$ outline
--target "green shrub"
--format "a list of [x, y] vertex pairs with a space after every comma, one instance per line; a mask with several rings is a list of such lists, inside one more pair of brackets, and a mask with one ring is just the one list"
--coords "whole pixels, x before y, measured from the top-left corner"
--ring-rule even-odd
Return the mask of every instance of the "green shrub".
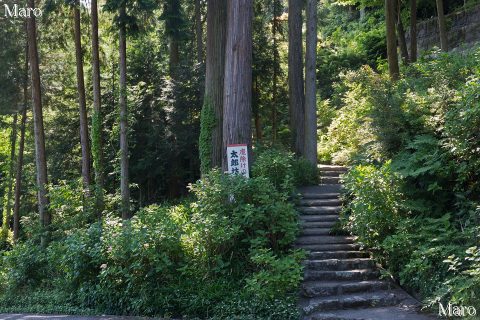
[[450, 215], [446, 215], [440, 218], [417, 217], [404, 219], [398, 224], [398, 228], [396, 232], [385, 239], [381, 245], [382, 249], [385, 254], [385, 262], [391, 272], [398, 277], [400, 283], [419, 293], [424, 297], [431, 297], [437, 289], [443, 285], [443, 282], [451, 276], [448, 270], [448, 266], [443, 262], [449, 255], [462, 253], [465, 243], [468, 243], [468, 238], [466, 234], [458, 230], [452, 225]]
[[[297, 219], [297, 214], [292, 205], [287, 202], [288, 193], [278, 191], [268, 179], [261, 176], [248, 179], [238, 176], [225, 175], [214, 169], [190, 188], [196, 199], [190, 204], [187, 215], [190, 217], [183, 227], [182, 243], [188, 262], [182, 269], [182, 273], [193, 288], [188, 295], [189, 299], [182, 299], [183, 309], [191, 310], [191, 314], [208, 317], [215, 306], [229, 299], [229, 292], [240, 292], [247, 283], [251, 284], [255, 281], [273, 280], [270, 286], [262, 286], [263, 293], [256, 297], [257, 300], [270, 300], [272, 296], [281, 298], [295, 291], [300, 281], [299, 274], [301, 269], [298, 257], [301, 253], [289, 251], [299, 230]], [[269, 252], [272, 258], [271, 263], [261, 263], [258, 252]], [[275, 273], [281, 271], [281, 277]]]
[[188, 245], [196, 250], [195, 256], [208, 266], [207, 270], [213, 271], [224, 268], [244, 268], [236, 263], [234, 259], [243, 259], [249, 255], [250, 249], [254, 247], [271, 248], [276, 254], [290, 247], [294, 240], [298, 231], [297, 215], [292, 204], [286, 203], [287, 195], [278, 192], [266, 178], [260, 177], [248, 179], [241, 177], [221, 174], [217, 171], [213, 171], [190, 188], [198, 200], [191, 205], [192, 214], [191, 222], [188, 226]]
[[49, 209], [52, 213], [52, 225], [51, 227], [54, 232], [53, 237], [62, 238], [72, 230], [86, 226], [90, 223], [93, 223], [96, 219], [92, 209], [88, 206], [92, 205], [84, 199], [83, 187], [80, 181], [66, 182], [68, 181], [61, 181], [54, 185], [50, 185], [48, 189], [49, 201]]
[[295, 158], [293, 153], [276, 149], [263, 149], [265, 150], [260, 150], [253, 165], [252, 172], [254, 177], [259, 177], [259, 176], [267, 178], [279, 192], [293, 193], [295, 187], [310, 185], [318, 183], [319, 176], [318, 169], [304, 158]]
[[53, 289], [36, 289], [30, 288], [27, 290], [13, 294], [12, 292], [0, 292], [0, 313], [21, 313], [44, 314], [60, 314], [83, 315], [94, 315], [100, 312], [97, 310], [81, 307], [80, 307], [69, 298], [68, 292], [60, 291]]
[[250, 277], [246, 279], [246, 287], [247, 291], [263, 300], [272, 300], [276, 297], [282, 297], [289, 293], [294, 293], [297, 289], [299, 284], [303, 278], [303, 270], [300, 263], [305, 257], [304, 251], [295, 251], [288, 255], [283, 257], [277, 257], [270, 249], [257, 249], [252, 252], [251, 257], [252, 262], [261, 269]]
[[300, 318], [300, 314], [297, 306], [296, 295], [291, 295], [283, 298], [279, 298], [272, 300], [263, 300], [243, 294], [232, 297], [228, 300], [218, 304], [214, 308], [214, 314], [216, 315], [208, 319], [211, 320], [275, 320], [279, 319], [286, 320], [296, 320]]
[[463, 305], [471, 305], [475, 306], [478, 302], [480, 298], [480, 252], [478, 246], [474, 246], [465, 250], [465, 257], [463, 258], [453, 255], [444, 260], [444, 263], [448, 264], [450, 273], [454, 273], [453, 277], [444, 283], [442, 287], [438, 289], [434, 298], [430, 299], [430, 304], [435, 305], [440, 301], [449, 301], [454, 304]]
[[311, 185], [318, 184], [319, 180], [319, 175], [318, 168], [311, 164], [307, 159], [303, 158], [299, 158], [294, 160], [292, 165], [294, 174], [294, 182], [295, 186], [306, 186]]
[[55, 279], [56, 286], [71, 294], [76, 295], [81, 304], [90, 306], [94, 304], [93, 297], [90, 299], [88, 294], [92, 293], [93, 288], [96, 284], [96, 278], [100, 270], [100, 266], [105, 262], [101, 249], [101, 235], [102, 229], [99, 224], [94, 224], [87, 228], [80, 228], [74, 231], [62, 241], [55, 241], [48, 247], [49, 253], [49, 261], [55, 262], [55, 267], [56, 271], [59, 276]]
[[152, 206], [139, 211], [131, 221], [121, 221], [117, 219], [107, 220], [102, 233], [101, 250], [103, 258], [103, 263], [97, 267], [99, 272], [97, 276], [98, 283], [95, 294], [97, 302], [101, 309], [110, 312], [128, 314], [154, 314], [159, 311], [156, 299], [160, 288], [170, 286], [177, 276], [177, 269], [183, 259], [183, 255], [181, 247], [181, 226], [176, 223], [171, 215], [173, 210], [164, 207]]
[[290, 152], [286, 152], [275, 149], [267, 149], [262, 151], [257, 155], [252, 168], [252, 175], [255, 177], [265, 177], [271, 182], [276, 189], [282, 192], [292, 193], [293, 191], [295, 180], [295, 173], [292, 165], [294, 161], [294, 155]]
[[14, 250], [4, 252], [2, 258], [0, 266], [0, 274], [5, 273], [6, 283], [3, 285], [9, 290], [18, 290], [24, 288], [30, 288], [42, 285], [44, 281], [52, 276], [52, 269], [50, 268], [47, 251], [43, 249], [35, 242], [28, 241], [28, 242], [18, 244], [14, 248]]
[[344, 107], [338, 110], [336, 116], [332, 121], [326, 133], [322, 136], [319, 151], [319, 156], [322, 161], [331, 161], [334, 163], [343, 164], [352, 163], [354, 160], [366, 162], [378, 162], [385, 158], [382, 150], [382, 146], [376, 135], [373, 116], [373, 111], [378, 105], [380, 97], [386, 97], [387, 86], [385, 81], [385, 77], [376, 73], [369, 67], [362, 67], [356, 72], [348, 72], [342, 78], [342, 87], [338, 89], [338, 99]]
[[451, 208], [455, 198], [455, 194], [451, 192], [454, 187], [453, 178], [455, 175], [455, 163], [451, 161], [450, 157], [446, 151], [442, 146], [441, 140], [432, 135], [417, 135], [411, 142], [406, 145], [405, 150], [396, 155], [392, 162], [393, 169], [399, 173], [403, 178], [405, 187], [401, 189], [407, 199], [406, 204], [411, 211], [417, 214], [427, 214], [432, 217], [440, 217], [445, 214], [446, 209]]
[[[277, 162], [264, 162], [258, 175], [250, 179], [239, 176], [226, 175], [214, 169], [190, 187], [192, 196], [178, 205], [153, 205], [139, 210], [131, 220], [124, 221], [109, 212], [101, 223], [88, 223], [89, 216], [84, 211], [75, 185], [63, 184], [51, 188], [52, 202], [51, 208], [58, 216], [52, 224], [53, 236], [49, 247], [43, 250], [33, 241], [17, 244], [11, 251], [3, 252], [0, 268], [0, 288], [7, 290], [13, 297], [35, 291], [53, 295], [64, 295], [63, 300], [55, 298], [59, 305], [55, 308], [45, 300], [45, 310], [69, 313], [78, 311], [133, 315], [144, 315], [168, 317], [192, 317], [225, 319], [243, 316], [241, 310], [251, 307], [253, 313], [277, 315], [289, 320], [295, 312], [286, 310], [287, 301], [296, 291], [301, 278], [301, 251], [291, 250], [299, 229], [296, 210], [288, 200], [293, 189], [294, 172], [290, 153], [276, 152]], [[288, 172], [278, 182], [277, 189], [271, 181], [276, 176], [262, 177], [270, 172], [269, 165], [279, 172]], [[36, 239], [38, 221], [32, 216], [28, 223], [32, 239]], [[32, 301], [31, 311], [41, 310], [41, 301]], [[226, 313], [220, 306], [237, 304], [237, 308]], [[0, 308], [7, 305], [9, 299], [0, 297]], [[273, 301], [281, 301], [278, 308]], [[13, 305], [11, 310], [22, 310]], [[243, 296], [243, 301], [234, 300]]]
[[458, 176], [458, 181], [459, 189], [470, 190], [474, 193], [480, 192], [480, 177], [478, 169], [480, 165], [480, 158], [477, 151], [480, 150], [480, 144], [477, 133], [480, 123], [480, 101], [479, 97], [480, 87], [480, 70], [477, 70], [475, 74], [466, 80], [464, 85], [459, 95], [459, 100], [450, 108], [445, 112], [445, 136], [444, 145], [445, 149], [450, 151], [453, 157], [457, 160], [455, 164], [456, 172]]
[[371, 248], [378, 249], [380, 244], [386, 237], [394, 232], [397, 224], [401, 217], [402, 195], [400, 191], [399, 177], [395, 175], [391, 168], [391, 163], [387, 162], [382, 167], [378, 168], [372, 165], [357, 166], [350, 170], [344, 178], [346, 190], [352, 193], [353, 199], [344, 209], [343, 213], [345, 222], [347, 229], [359, 237], [359, 240]]

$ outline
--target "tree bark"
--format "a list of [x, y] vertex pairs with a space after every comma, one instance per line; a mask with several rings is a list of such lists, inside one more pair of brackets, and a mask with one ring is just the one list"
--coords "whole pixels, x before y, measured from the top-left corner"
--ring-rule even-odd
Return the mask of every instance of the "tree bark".
[[316, 67], [317, 31], [317, 0], [307, 0], [306, 21], [307, 26], [306, 35], [306, 52], [305, 91], [305, 157], [312, 165], [317, 166], [317, 120], [316, 77]]
[[[48, 228], [51, 222], [51, 216], [48, 210], [48, 200], [46, 187], [48, 183], [46, 154], [45, 149], [45, 142], [43, 118], [43, 110], [42, 103], [38, 53], [36, 24], [35, 17], [32, 15], [27, 21], [28, 44], [31, 79], [32, 85], [33, 118], [35, 143], [35, 152], [37, 177], [38, 199], [39, 216], [42, 229], [41, 244], [44, 248], [48, 244], [49, 238], [49, 232]], [[33, 9], [35, 6], [34, 0], [28, 0], [28, 6]]]
[[406, 64], [408, 64], [410, 60], [409, 57], [406, 41], [405, 35], [405, 31], [403, 25], [403, 23], [401, 17], [401, 1], [399, 0], [397, 3], [397, 9], [396, 7], [397, 15], [397, 29], [398, 41], [402, 58], [403, 62]]
[[288, 61], [289, 101], [290, 127], [292, 138], [292, 148], [298, 157], [304, 155], [304, 125], [305, 110], [304, 99], [303, 58], [302, 29], [302, 0], [289, 0], [289, 14], [288, 19], [289, 41]]
[[91, 32], [92, 54], [92, 72], [93, 94], [92, 136], [92, 150], [95, 178], [95, 187], [96, 209], [98, 218], [101, 218], [104, 207], [104, 168], [103, 145], [102, 127], [103, 119], [101, 112], [101, 98], [100, 75], [99, 43], [98, 34], [98, 17], [97, 0], [91, 0]]
[[177, 66], [178, 68], [180, 58], [179, 57], [179, 44], [177, 40], [172, 36], [171, 35], [169, 42], [170, 42], [169, 47], [169, 65], [170, 75], [172, 78], [176, 78], [175, 74], [176, 72]]
[[[122, 218], [125, 220], [131, 218], [130, 205], [129, 174], [128, 143], [128, 130], [127, 97], [127, 89], [126, 76], [127, 72], [126, 49], [126, 27], [124, 22], [121, 22], [119, 29], [119, 62], [120, 84], [120, 144], [121, 178]], [[124, 3], [120, 8], [120, 19], [123, 20], [126, 15], [126, 8]]]
[[395, 21], [395, 0], [385, 0], [385, 11], [386, 29], [387, 49], [387, 53], [389, 70], [390, 78], [395, 81], [399, 79], [399, 70], [397, 48], [396, 40]]
[[[251, 137], [252, 77], [252, 30], [253, 4], [252, 0], [237, 0], [233, 1], [228, 1], [227, 14], [227, 34], [225, 62], [224, 97], [223, 140], [223, 151], [230, 144], [247, 144], [251, 152]], [[223, 170], [228, 169], [226, 153], [224, 151], [223, 162]]]
[[279, 14], [278, 10], [281, 5], [278, 0], [273, 0], [273, 23], [272, 27], [273, 43], [273, 72], [272, 95], [272, 140], [275, 145], [277, 138], [277, 134], [278, 128], [277, 120], [278, 116], [277, 107], [278, 87], [279, 61], [280, 60], [277, 40], [277, 36], [279, 25], [278, 18]]
[[416, 62], [417, 58], [417, 0], [411, 0], [410, 5], [410, 61], [412, 62]]
[[255, 130], [256, 140], [257, 142], [261, 142], [263, 138], [262, 122], [261, 121], [260, 110], [259, 106], [260, 94], [258, 86], [258, 78], [257, 76], [253, 82], [254, 83], [253, 88], [253, 100], [252, 109], [254, 117]]
[[263, 135], [261, 118], [260, 117], [259, 110], [257, 110], [254, 115], [256, 138], [257, 141], [260, 142], [263, 140]]
[[20, 136], [18, 156], [17, 162], [16, 175], [14, 196], [13, 227], [13, 237], [15, 242], [17, 242], [19, 235], [20, 209], [22, 178], [23, 162], [24, 156], [25, 134], [27, 114], [28, 104], [28, 58], [29, 60], [28, 51], [28, 41], [25, 47], [25, 70], [23, 88], [23, 100], [24, 104], [22, 112], [22, 116], [20, 130]]
[[448, 39], [446, 27], [446, 22], [443, 3], [443, 0], [436, 0], [437, 10], [438, 19], [439, 33], [441, 50], [446, 52], [447, 50], [448, 52]]
[[179, 41], [180, 34], [182, 31], [180, 26], [182, 22], [181, 13], [181, 5], [180, 0], [164, 0], [163, 14], [165, 21], [165, 30], [168, 37], [169, 43], [169, 74], [171, 78], [175, 79], [178, 65], [180, 60]]
[[203, 61], [203, 29], [201, 17], [201, 0], [195, 0], [195, 18], [196, 36], [197, 58], [197, 63], [201, 64]]
[[90, 194], [91, 177], [90, 166], [91, 159], [90, 158], [90, 148], [88, 128], [88, 122], [86, 105], [85, 88], [83, 65], [83, 56], [81, 40], [81, 27], [79, 1], [77, 0], [73, 7], [74, 17], [74, 30], [75, 48], [76, 60], [77, 82], [80, 128], [80, 138], [82, 157], [82, 177], [85, 196], [88, 198]]
[[202, 168], [207, 168], [222, 167], [223, 151], [222, 145], [223, 141], [223, 97], [224, 91], [225, 57], [226, 31], [227, 0], [209, 0], [207, 3], [207, 36], [206, 59], [205, 91], [202, 115], [202, 123], [206, 121], [205, 117], [213, 117], [213, 124], [207, 124], [208, 128], [202, 125], [202, 129], [200, 145], [206, 149], [201, 149]]
[[10, 142], [11, 146], [10, 159], [10, 165], [7, 182], [8, 184], [8, 188], [6, 202], [5, 208], [6, 206], [5, 214], [3, 218], [2, 233], [3, 231], [6, 235], [10, 226], [12, 203], [13, 182], [13, 178], [15, 167], [15, 157], [16, 145], [17, 131], [18, 113], [14, 113], [12, 124], [12, 129]]
[[28, 105], [27, 104], [28, 99], [26, 95], [27, 89], [27, 85], [24, 88], [24, 97], [25, 101], [24, 104], [24, 108], [22, 111], [22, 115], [20, 131], [20, 136], [18, 156], [17, 162], [16, 175], [14, 197], [13, 223], [13, 238], [15, 242], [18, 240], [19, 236], [20, 207], [22, 178], [23, 162], [24, 153], [25, 135], [25, 131]]

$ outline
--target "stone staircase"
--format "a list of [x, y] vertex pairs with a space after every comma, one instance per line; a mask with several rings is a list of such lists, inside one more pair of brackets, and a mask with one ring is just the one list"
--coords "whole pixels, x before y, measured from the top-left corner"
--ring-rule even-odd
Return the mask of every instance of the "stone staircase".
[[355, 237], [332, 235], [330, 231], [338, 220], [341, 207], [341, 201], [339, 197], [341, 190], [341, 174], [347, 172], [345, 167], [320, 165], [321, 184], [317, 186], [305, 187], [300, 190], [302, 197], [298, 204], [302, 229], [301, 233], [297, 240], [296, 246], [304, 249], [309, 253], [304, 264], [304, 280], [301, 287], [299, 306], [301, 310], [303, 320], [365, 320], [369, 319], [388, 320], [423, 320], [436, 318], [418, 312], [420, 304], [403, 290], [390, 281], [380, 279], [380, 272], [369, 252], [361, 249]]

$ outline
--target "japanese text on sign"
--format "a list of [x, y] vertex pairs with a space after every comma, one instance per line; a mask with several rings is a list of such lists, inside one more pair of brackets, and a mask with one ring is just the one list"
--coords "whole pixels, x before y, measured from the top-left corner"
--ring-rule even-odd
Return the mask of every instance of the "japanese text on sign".
[[233, 145], [228, 145], [227, 148], [228, 170], [228, 173], [238, 175], [242, 175], [249, 178], [248, 152], [247, 144], [235, 144]]

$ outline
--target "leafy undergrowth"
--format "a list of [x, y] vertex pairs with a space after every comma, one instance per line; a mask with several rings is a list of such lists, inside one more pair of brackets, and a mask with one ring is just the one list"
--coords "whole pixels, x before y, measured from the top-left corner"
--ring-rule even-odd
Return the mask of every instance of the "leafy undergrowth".
[[7, 292], [0, 294], [0, 313], [32, 313], [51, 314], [94, 315], [101, 313], [97, 310], [81, 307], [72, 303], [68, 298], [68, 293], [55, 290], [55, 289], [38, 289], [22, 292], [17, 292], [14, 294]]
[[299, 230], [296, 211], [289, 201], [297, 184], [309, 182], [306, 177], [317, 170], [293, 158], [292, 154], [281, 151], [265, 151], [258, 155], [251, 179], [223, 174], [215, 169], [190, 187], [191, 197], [176, 205], [153, 205], [139, 210], [131, 221], [124, 221], [108, 213], [102, 223], [88, 223], [83, 211], [78, 193], [66, 184], [51, 189], [51, 208], [58, 214], [53, 214], [52, 241], [46, 249], [39, 247], [35, 222], [24, 221], [25, 228], [30, 225], [29, 238], [1, 254], [0, 275], [0, 312], [39, 312], [46, 313], [142, 315], [178, 318], [225, 319], [297, 319], [296, 292], [302, 277], [301, 261], [304, 257], [303, 251], [293, 249], [293, 243]]

